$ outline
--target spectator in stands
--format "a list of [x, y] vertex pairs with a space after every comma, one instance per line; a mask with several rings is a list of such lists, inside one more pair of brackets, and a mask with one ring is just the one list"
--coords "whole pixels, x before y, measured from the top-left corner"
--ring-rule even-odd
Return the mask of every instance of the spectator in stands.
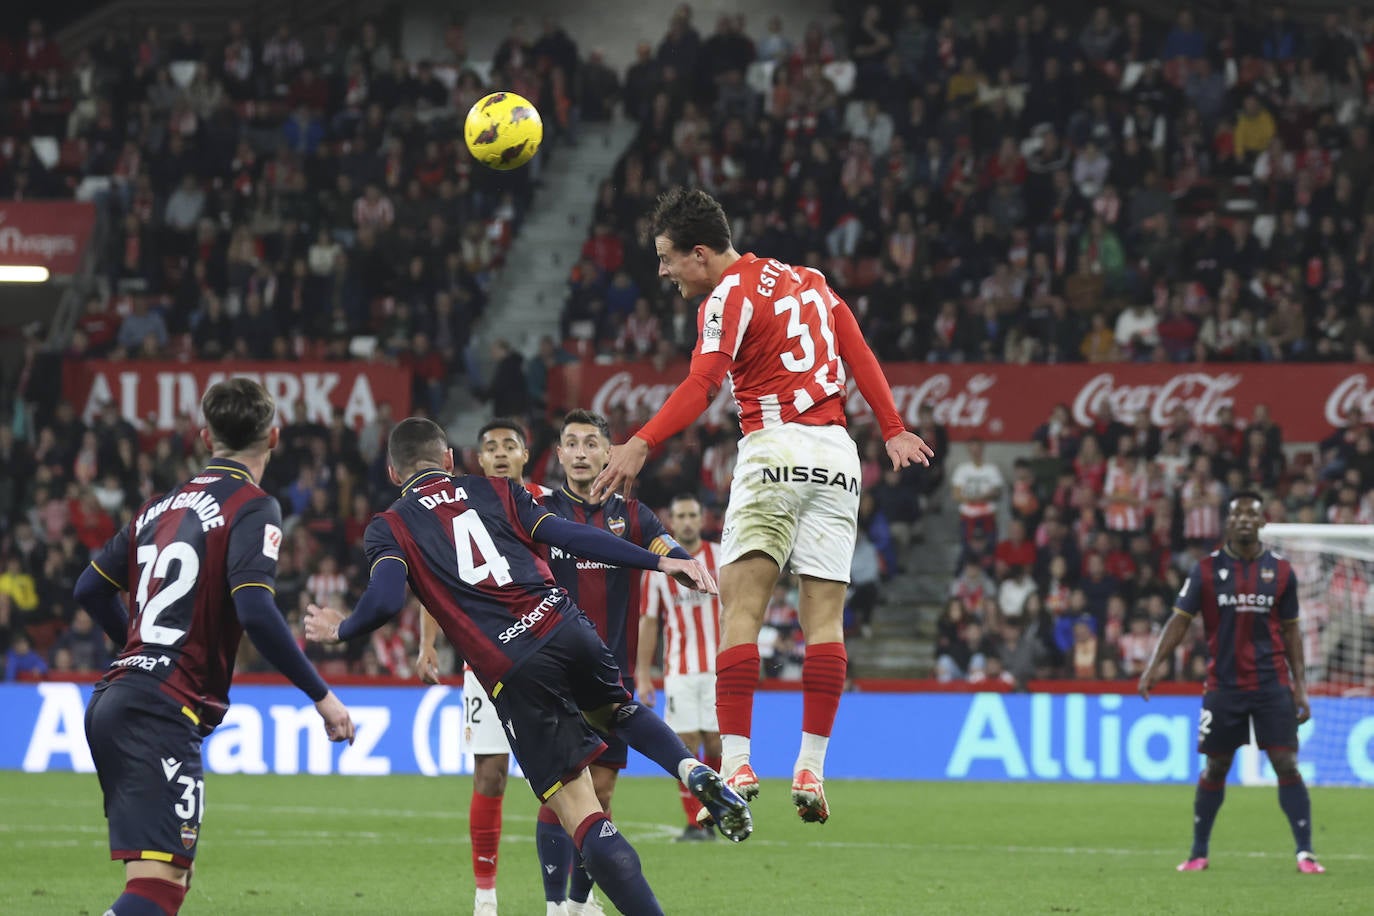
[[997, 507], [1005, 486], [1005, 481], [999, 467], [984, 460], [984, 444], [981, 439], [974, 438], [967, 442], [968, 459], [956, 467], [951, 477], [952, 494], [960, 512], [962, 536], [966, 541], [975, 530], [981, 533], [995, 541]]

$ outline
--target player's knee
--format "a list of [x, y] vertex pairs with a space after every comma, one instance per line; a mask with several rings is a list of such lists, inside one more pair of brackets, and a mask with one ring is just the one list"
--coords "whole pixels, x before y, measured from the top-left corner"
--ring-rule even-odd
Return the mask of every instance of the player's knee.
[[613, 876], [614, 880], [623, 881], [632, 879], [641, 873], [641, 862], [635, 850], [621, 834], [598, 834], [596, 842], [584, 843], [582, 850], [583, 857], [598, 883], [607, 884], [606, 878]]
[[1204, 770], [1205, 778], [1210, 782], [1222, 782], [1227, 778], [1232, 764], [1233, 755], [1208, 755]]
[[593, 729], [602, 734], [607, 734], [614, 728], [619, 711], [628, 707], [637, 707], [637, 704], [613, 704], [592, 710], [582, 710], [583, 717]]
[[1276, 776], [1280, 779], [1289, 779], [1299, 775], [1297, 755], [1292, 750], [1271, 750], [1268, 755]]
[[489, 797], [499, 797], [504, 795], [507, 785], [507, 769], [504, 759], [504, 755], [495, 755], [491, 757], [479, 758], [474, 767], [474, 790], [479, 794]]

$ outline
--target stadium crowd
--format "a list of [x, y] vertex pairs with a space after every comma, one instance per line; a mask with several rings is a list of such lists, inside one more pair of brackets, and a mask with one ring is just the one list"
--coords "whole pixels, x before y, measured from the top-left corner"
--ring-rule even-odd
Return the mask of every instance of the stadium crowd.
[[645, 215], [658, 190], [681, 182], [704, 187], [720, 198], [733, 219], [738, 247], [822, 268], [854, 308], [884, 357], [897, 360], [1043, 362], [1137, 360], [1369, 360], [1374, 352], [1374, 308], [1369, 307], [1374, 220], [1368, 216], [1374, 161], [1367, 124], [1374, 77], [1374, 20], [1356, 8], [1305, 30], [1279, 4], [1261, 21], [1232, 17], [1204, 31], [1186, 8], [1169, 24], [1100, 6], [1087, 22], [1064, 20], [1042, 2], [1015, 16], [931, 20], [916, 3], [845, 4], [831, 24], [811, 23], [800, 42], [791, 42], [776, 19], [751, 40], [740, 18], [723, 17], [703, 39], [683, 6], [656, 50], [644, 43], [626, 79], [625, 107], [642, 126], [636, 143], [601, 189], [594, 228], [571, 275], [564, 334], [631, 357], [691, 347], [691, 308], [655, 279], [653, 259], [626, 255], [651, 248]]
[[[687, 182], [716, 193], [734, 219], [738, 247], [825, 269], [884, 359], [933, 361], [1369, 360], [1374, 352], [1374, 220], [1368, 217], [1374, 161], [1367, 130], [1374, 31], [1358, 11], [1305, 31], [1277, 6], [1268, 18], [1201, 31], [1186, 10], [1171, 24], [1101, 8], [1086, 22], [1061, 20], [1043, 3], [1018, 16], [929, 21], [917, 4], [847, 5], [794, 42], [775, 19], [750, 38], [742, 17], [724, 17], [702, 38], [684, 4], [657, 46], [642, 44], [624, 79], [550, 23], [533, 39], [518, 22], [495, 54], [492, 81], [538, 100], [550, 136], [534, 167], [507, 176], [475, 167], [461, 147], [460, 116], [485, 89], [455, 28], [444, 60], [408, 62], [375, 26], [256, 36], [232, 22], [223, 41], [203, 42], [188, 24], [166, 38], [151, 29], [128, 43], [112, 32], [68, 62], [35, 22], [24, 40], [0, 46], [0, 102], [11, 116], [0, 142], [0, 197], [93, 196], [108, 217], [107, 296], [93, 297], [63, 358], [347, 358], [356, 336], [375, 339], [373, 356], [413, 368], [417, 410], [439, 411], [448, 379], [471, 371], [468, 336], [548, 154], [621, 104], [640, 134], [599, 194], [591, 233], [571, 274], [561, 333], [529, 358], [502, 347], [488, 395], [530, 419], [535, 480], [557, 480], [550, 416], [549, 376], [578, 355], [672, 361], [695, 343], [694, 308], [657, 280], [646, 214], [661, 188]], [[1173, 479], [1215, 495], [1249, 480], [1284, 493], [1274, 511], [1367, 511], [1369, 433], [1355, 424], [1314, 469], [1285, 469], [1273, 426], [1213, 430], [1069, 429], [1061, 416], [1002, 484], [1014, 518], [1004, 532], [971, 526], [937, 643], [941, 676], [1126, 675], [1138, 664], [1137, 629], [1158, 624], [1181, 562], [1205, 535], [1187, 527], [1195, 510], [1159, 489]], [[32, 352], [26, 421], [0, 427], [1, 619], [7, 678], [47, 668], [98, 669], [109, 648], [69, 599], [85, 557], [149, 494], [197, 467], [203, 453], [186, 420], [171, 437], [151, 438], [108, 411], [85, 423]], [[378, 463], [387, 415], [358, 431], [342, 423], [291, 426], [263, 484], [281, 497], [290, 532], [278, 582], [279, 603], [295, 620], [304, 602], [357, 594], [361, 525], [392, 493]], [[853, 630], [864, 633], [884, 581], [900, 570], [946, 477], [948, 437], [926, 409], [919, 432], [941, 456], [933, 471], [885, 472], [876, 430], [857, 427], [865, 490], [851, 604]], [[703, 422], [652, 457], [637, 495], [657, 507], [682, 490], [700, 491], [717, 530], [735, 456], [735, 430]], [[415, 609], [399, 624], [321, 661], [325, 671], [409, 674]], [[794, 590], [781, 586], [770, 609], [766, 668], [788, 675], [799, 656]], [[617, 407], [609, 419], [618, 442], [644, 419]], [[1144, 487], [1128, 513], [1108, 480]], [[1180, 676], [1196, 676], [1195, 651], [1178, 661]]]
[[[0, 650], [9, 679], [45, 670], [99, 670], [110, 655], [102, 635], [71, 600], [72, 584], [89, 556], [147, 498], [196, 470], [206, 455], [186, 417], [168, 437], [132, 427], [113, 407], [85, 419], [62, 397], [61, 362], [85, 359], [374, 359], [412, 371], [416, 412], [438, 414], [453, 379], [468, 376], [469, 336], [546, 160], [575, 128], [569, 114], [584, 60], [559, 28], [498, 48], [489, 77], [537, 101], [545, 116], [546, 142], [535, 167], [508, 174], [479, 168], [462, 146], [462, 116], [488, 88], [468, 59], [462, 28], [450, 29], [443, 59], [409, 62], [371, 21], [349, 33], [332, 23], [298, 35], [287, 24], [262, 36], [237, 19], [215, 40], [203, 40], [188, 21], [168, 36], [151, 26], [127, 41], [112, 29], [68, 60], [36, 19], [22, 36], [0, 36], [0, 199], [79, 197], [95, 201], [109, 230], [97, 260], [101, 279], [63, 352], [48, 352], [31, 340], [17, 382], [16, 408], [0, 429]], [[283, 552], [278, 597], [294, 620], [306, 600], [351, 600], [366, 575], [359, 565], [362, 525], [394, 492], [377, 457], [390, 415], [385, 407], [377, 422], [359, 431], [342, 423], [289, 425], [263, 485], [281, 497], [292, 538]], [[325, 671], [408, 673], [407, 626], [321, 662]]]

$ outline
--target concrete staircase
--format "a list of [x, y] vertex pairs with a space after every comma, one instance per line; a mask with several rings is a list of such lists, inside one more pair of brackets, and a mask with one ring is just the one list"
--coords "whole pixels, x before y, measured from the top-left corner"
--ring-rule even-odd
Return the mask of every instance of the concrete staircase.
[[[488, 352], [493, 341], [503, 338], [527, 356], [533, 354], [542, 335], [556, 335], [570, 271], [589, 232], [598, 187], [633, 140], [637, 125], [618, 117], [608, 124], [583, 124], [577, 147], [560, 146], [544, 165], [530, 210], [506, 257], [505, 266], [493, 283], [485, 320], [474, 330], [472, 350], [481, 376], [485, 381], [491, 370]], [[486, 416], [485, 409], [464, 385], [455, 388], [449, 401], [451, 416], [448, 428], [452, 442], [470, 442]]]
[[935, 623], [943, 608], [959, 550], [957, 513], [945, 487], [932, 497], [930, 508], [940, 507], [940, 513], [928, 511], [922, 523], [923, 542], [914, 545], [903, 559], [905, 571], [885, 583], [869, 637], [849, 639], [847, 646], [853, 676], [869, 678], [915, 678], [932, 676]]

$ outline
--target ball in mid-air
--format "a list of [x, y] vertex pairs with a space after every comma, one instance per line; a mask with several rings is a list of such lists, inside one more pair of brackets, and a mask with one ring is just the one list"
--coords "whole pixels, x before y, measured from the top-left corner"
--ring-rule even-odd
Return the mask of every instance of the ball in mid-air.
[[494, 92], [477, 101], [467, 114], [465, 124], [465, 139], [471, 154], [483, 165], [499, 170], [511, 170], [525, 165], [536, 154], [543, 137], [542, 121], [536, 107], [522, 96], [511, 92]]

